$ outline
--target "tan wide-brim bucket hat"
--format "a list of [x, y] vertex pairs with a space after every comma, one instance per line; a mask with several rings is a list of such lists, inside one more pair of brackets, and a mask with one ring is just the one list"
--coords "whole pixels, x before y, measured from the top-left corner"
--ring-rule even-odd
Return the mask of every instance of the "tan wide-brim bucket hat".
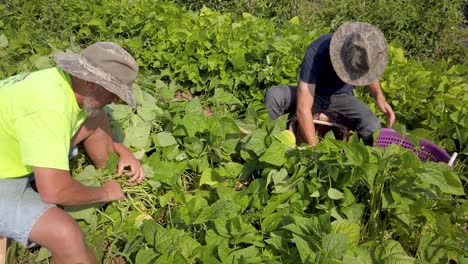
[[132, 86], [138, 74], [138, 65], [132, 56], [124, 49], [115, 43], [111, 42], [98, 42], [91, 45], [79, 53], [59, 53], [54, 56], [55, 60], [58, 66], [70, 74], [80, 79], [92, 82], [100, 85], [109, 91], [115, 94], [133, 108], [137, 107], [135, 96], [132, 90]]
[[356, 86], [368, 85], [379, 78], [385, 70], [388, 58], [387, 43], [383, 34], [379, 29], [372, 25], [360, 22], [347, 22], [340, 26], [333, 35], [330, 45], [330, 56], [333, 67], [339, 78], [346, 83]]

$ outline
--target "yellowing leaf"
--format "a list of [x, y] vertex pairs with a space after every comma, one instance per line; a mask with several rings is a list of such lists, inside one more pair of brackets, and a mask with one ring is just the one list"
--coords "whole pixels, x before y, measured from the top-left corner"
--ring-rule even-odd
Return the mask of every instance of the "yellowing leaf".
[[151, 215], [148, 215], [147, 212], [143, 212], [135, 218], [135, 221], [134, 226], [138, 228], [141, 226], [144, 220], [152, 220], [152, 219]]
[[279, 141], [286, 146], [291, 147], [291, 148], [296, 146], [296, 140], [295, 136], [293, 132], [289, 130], [285, 130], [273, 136]]
[[289, 20], [289, 22], [295, 25], [299, 25], [300, 24], [299, 17], [297, 16], [295, 16]]

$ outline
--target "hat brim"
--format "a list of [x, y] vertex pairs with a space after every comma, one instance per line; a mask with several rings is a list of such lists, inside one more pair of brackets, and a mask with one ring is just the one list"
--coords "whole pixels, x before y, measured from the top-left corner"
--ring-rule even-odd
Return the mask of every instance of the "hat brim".
[[72, 53], [59, 53], [54, 56], [57, 65], [64, 70], [70, 74], [78, 78], [98, 84], [105, 88], [107, 90], [115, 94], [126, 103], [133, 108], [137, 107], [136, 106], [136, 99], [134, 94], [130, 87], [127, 85], [118, 81], [110, 76], [99, 75], [95, 73], [90, 69], [87, 68], [83, 63], [83, 59], [80, 54]]
[[[330, 56], [333, 67], [336, 73], [341, 80], [351, 85], [358, 86], [368, 85], [374, 81], [378, 80], [384, 71], [388, 60], [387, 44], [383, 33], [377, 28], [367, 23], [355, 22], [347, 22], [339, 27], [332, 37], [330, 44]], [[347, 66], [344, 61], [342, 55], [342, 50], [346, 39], [354, 32], [365, 32], [370, 35], [375, 36], [372, 40], [367, 42], [369, 49], [375, 51], [375, 56], [373, 59], [374, 64], [370, 66], [369, 71], [361, 75], [357, 78], [353, 76], [346, 70]]]

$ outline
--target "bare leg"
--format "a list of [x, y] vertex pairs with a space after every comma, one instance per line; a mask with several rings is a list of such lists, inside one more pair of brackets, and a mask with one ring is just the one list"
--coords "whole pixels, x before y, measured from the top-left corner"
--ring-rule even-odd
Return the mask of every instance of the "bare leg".
[[84, 146], [88, 155], [93, 162], [96, 167], [101, 168], [106, 167], [106, 162], [108, 158], [108, 153], [113, 152], [113, 140], [108, 117], [106, 113], [102, 110], [92, 117], [88, 117], [81, 127], [72, 139], [71, 144], [72, 146], [81, 143], [83, 143]]
[[29, 240], [46, 248], [51, 252], [55, 264], [70, 263], [81, 263], [85, 264], [92, 263], [97, 263], [95, 258], [86, 245], [80, 228], [74, 219], [67, 213], [61, 209], [56, 207], [54, 207], [47, 210], [38, 220], [34, 225], [29, 235]]

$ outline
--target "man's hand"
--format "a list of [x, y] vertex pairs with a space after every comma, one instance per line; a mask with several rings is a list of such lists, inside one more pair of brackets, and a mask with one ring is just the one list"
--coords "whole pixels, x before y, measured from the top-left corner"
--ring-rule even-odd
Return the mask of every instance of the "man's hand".
[[106, 201], [110, 202], [111, 201], [120, 200], [125, 198], [125, 196], [120, 186], [116, 181], [112, 180], [103, 184], [101, 187], [105, 192], [106, 194]]
[[386, 118], [386, 123], [387, 127], [391, 127], [394, 123], [396, 118], [392, 108], [386, 101], [385, 99], [383, 100], [376, 100], [376, 103], [379, 109], [385, 114]]
[[378, 80], [373, 82], [367, 86], [369, 91], [376, 101], [376, 104], [381, 111], [385, 114], [386, 118], [386, 123], [387, 127], [391, 127], [394, 123], [396, 118], [392, 108], [387, 102], [380, 87], [379, 81]]
[[121, 176], [125, 168], [129, 167], [131, 171], [125, 172], [125, 175], [131, 177], [128, 182], [135, 182], [140, 183], [145, 177], [145, 173], [143, 168], [140, 163], [124, 145], [120, 143], [114, 142], [114, 146], [116, 153], [120, 156], [118, 164], [118, 171], [117, 176]]

